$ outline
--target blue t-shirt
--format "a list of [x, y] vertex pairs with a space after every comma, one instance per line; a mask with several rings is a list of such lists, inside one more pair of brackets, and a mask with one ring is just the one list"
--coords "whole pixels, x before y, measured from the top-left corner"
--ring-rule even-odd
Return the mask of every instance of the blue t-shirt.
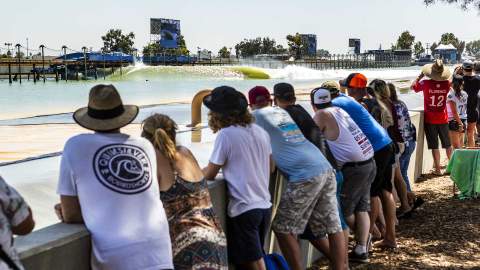
[[305, 138], [297, 125], [286, 111], [278, 107], [266, 107], [253, 112], [257, 125], [261, 126], [270, 136], [272, 147], [272, 154], [277, 166], [285, 175], [289, 182], [297, 182], [310, 179], [333, 169], [319, 149]]
[[393, 142], [392, 141], [387, 132], [369, 113], [363, 106], [352, 98], [347, 96], [341, 93], [337, 98], [333, 99], [332, 104], [345, 110], [360, 128], [370, 141], [372, 145], [375, 152], [383, 148]]

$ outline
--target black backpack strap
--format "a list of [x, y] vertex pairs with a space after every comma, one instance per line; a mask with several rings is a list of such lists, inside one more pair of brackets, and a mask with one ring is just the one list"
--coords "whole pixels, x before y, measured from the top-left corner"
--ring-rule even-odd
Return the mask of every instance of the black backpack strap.
[[4, 250], [3, 247], [0, 246], [0, 259], [5, 262], [10, 269], [16, 270], [20, 270], [20, 268], [18, 266], [10, 257]]

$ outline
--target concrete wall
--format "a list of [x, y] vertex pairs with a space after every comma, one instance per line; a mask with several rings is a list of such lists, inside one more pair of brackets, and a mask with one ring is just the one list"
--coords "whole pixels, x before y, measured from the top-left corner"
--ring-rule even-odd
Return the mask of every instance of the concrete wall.
[[[91, 247], [89, 234], [83, 225], [69, 225], [60, 223], [34, 232], [26, 236], [17, 237], [15, 241], [15, 245], [20, 255], [20, 257], [26, 269], [39, 270], [89, 270], [90, 254]], [[411, 181], [418, 178], [421, 174], [429, 171], [432, 166], [432, 159], [424, 141], [423, 120], [423, 111], [412, 111], [411, 114], [413, 122], [417, 128], [417, 149], [412, 156], [409, 169], [409, 174]], [[221, 180], [218, 180], [209, 184], [210, 193], [214, 207], [224, 229], [227, 234], [228, 232], [226, 227], [227, 193], [225, 182]], [[303, 263], [305, 268], [311, 265], [320, 255], [307, 241], [300, 241], [303, 257]], [[279, 199], [285, 183], [282, 177], [279, 176], [271, 181], [270, 190], [272, 194], [272, 202], [274, 206], [278, 205]], [[266, 238], [265, 250], [269, 253], [273, 251], [280, 252], [272, 232]]]

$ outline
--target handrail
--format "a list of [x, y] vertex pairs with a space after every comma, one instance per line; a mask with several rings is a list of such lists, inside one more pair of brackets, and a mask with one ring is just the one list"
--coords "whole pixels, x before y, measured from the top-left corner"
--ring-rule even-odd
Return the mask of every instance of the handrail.
[[192, 100], [191, 107], [191, 124], [187, 125], [189, 127], [195, 127], [201, 123], [201, 119], [202, 115], [201, 112], [201, 108], [204, 97], [211, 93], [212, 90], [206, 89], [200, 91], [196, 93]]

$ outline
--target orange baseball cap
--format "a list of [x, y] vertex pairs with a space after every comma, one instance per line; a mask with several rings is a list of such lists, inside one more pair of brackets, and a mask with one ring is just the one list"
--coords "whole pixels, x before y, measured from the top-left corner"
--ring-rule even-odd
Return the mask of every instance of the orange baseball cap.
[[359, 73], [352, 73], [345, 79], [339, 81], [341, 82], [339, 82], [342, 87], [358, 89], [362, 89], [367, 87], [367, 79], [363, 74]]

